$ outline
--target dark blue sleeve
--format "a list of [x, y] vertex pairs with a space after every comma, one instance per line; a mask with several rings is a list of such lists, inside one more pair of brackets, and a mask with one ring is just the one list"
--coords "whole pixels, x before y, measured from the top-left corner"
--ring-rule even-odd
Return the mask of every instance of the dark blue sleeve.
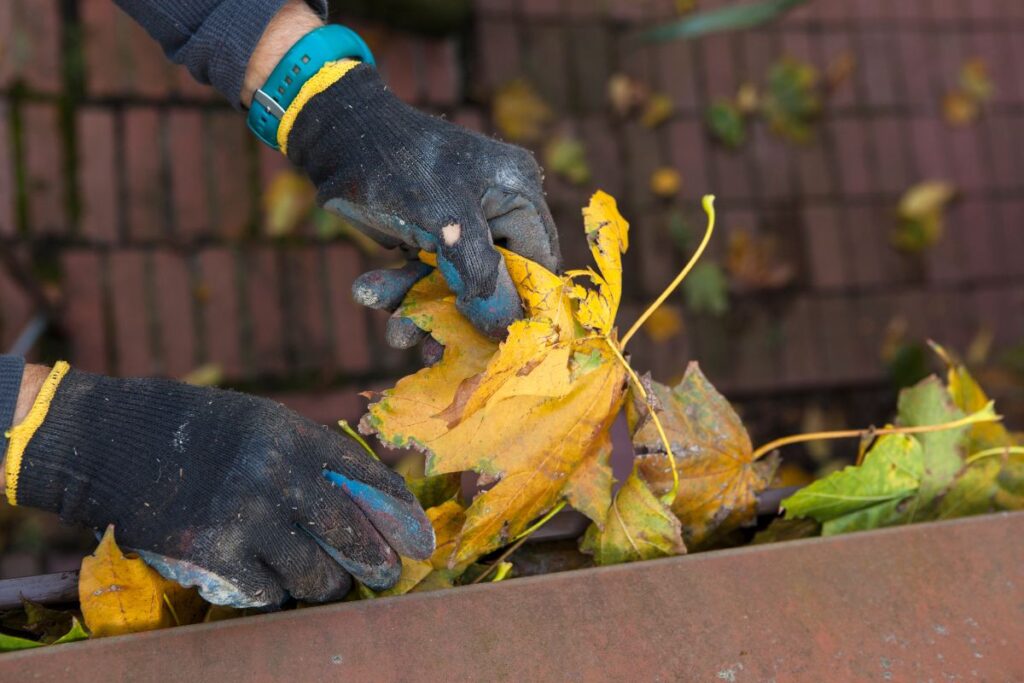
[[[117, 4], [159, 42], [167, 56], [176, 63], [185, 65], [197, 81], [212, 85], [237, 108], [246, 68], [250, 57], [270, 20], [286, 0], [114, 0]], [[306, 0], [322, 16], [326, 16], [327, 0]]]

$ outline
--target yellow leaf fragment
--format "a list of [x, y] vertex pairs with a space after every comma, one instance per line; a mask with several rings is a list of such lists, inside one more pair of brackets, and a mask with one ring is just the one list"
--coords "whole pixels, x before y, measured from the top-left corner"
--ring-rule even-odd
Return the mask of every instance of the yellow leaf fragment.
[[581, 325], [599, 334], [608, 335], [613, 328], [621, 297], [622, 277], [621, 255], [628, 249], [628, 224], [618, 211], [616, 202], [609, 194], [599, 191], [592, 198], [588, 207], [583, 210], [586, 237], [592, 254], [597, 264], [600, 274], [590, 269], [583, 271], [571, 271], [567, 274], [572, 278], [587, 277], [597, 289], [590, 289], [576, 284], [569, 293], [569, 297], [577, 301], [578, 309], [575, 316]]
[[286, 169], [274, 176], [263, 196], [264, 232], [268, 237], [282, 237], [293, 233], [306, 218], [308, 218], [315, 205], [315, 188], [307, 178], [290, 169]]
[[650, 185], [652, 193], [661, 198], [672, 198], [678, 194], [682, 185], [682, 178], [678, 171], [670, 167], [663, 167], [653, 171], [650, 181]]
[[[675, 456], [680, 480], [679, 492], [671, 508], [682, 523], [684, 542], [693, 549], [726, 532], [754, 521], [756, 513], [756, 495], [770, 483], [777, 464], [774, 459], [755, 461], [751, 442], [739, 416], [703, 375], [695, 362], [691, 362], [681, 382], [673, 389], [652, 381], [651, 389], [657, 400], [657, 410]], [[660, 496], [672, 489], [671, 469], [662, 443], [644, 402], [631, 391], [632, 399], [627, 413], [638, 458], [638, 473], [648, 484], [655, 495]]]
[[205, 613], [205, 605], [195, 588], [185, 588], [175, 582], [165, 579], [140, 558], [132, 554], [125, 555], [115, 543], [114, 528], [109, 526], [94, 554], [83, 559], [78, 586], [82, 613], [86, 624], [95, 638], [150, 630], [199, 622]]

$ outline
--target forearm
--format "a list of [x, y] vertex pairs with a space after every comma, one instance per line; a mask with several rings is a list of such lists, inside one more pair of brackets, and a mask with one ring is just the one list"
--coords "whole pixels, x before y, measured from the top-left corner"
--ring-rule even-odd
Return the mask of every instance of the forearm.
[[[249, 88], [249, 70], [258, 50], [265, 54], [258, 60], [260, 65], [282, 55], [298, 37], [319, 25], [326, 14], [326, 0], [173, 0], [114, 0], [117, 4], [158, 41], [169, 58], [177, 63], [185, 65], [198, 82], [211, 84], [234, 105], [247, 105], [252, 93], [262, 82]], [[267, 76], [276, 64], [276, 59], [265, 68]], [[297, 37], [282, 47], [294, 33], [300, 30]]]
[[[25, 366], [14, 415], [13, 425], [19, 425], [28, 414], [35, 400], [44, 381], [49, 374], [51, 369], [45, 366], [29, 364]], [[6, 486], [6, 452], [0, 456], [0, 490]]]

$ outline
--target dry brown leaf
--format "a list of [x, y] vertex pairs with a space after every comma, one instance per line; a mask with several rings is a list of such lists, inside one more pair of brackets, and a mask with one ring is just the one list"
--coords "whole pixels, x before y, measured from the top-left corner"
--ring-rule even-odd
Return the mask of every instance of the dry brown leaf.
[[779, 256], [778, 242], [773, 236], [753, 233], [746, 230], [738, 230], [730, 234], [728, 242], [725, 266], [735, 284], [741, 289], [768, 289], [784, 287], [790, 283], [795, 275], [795, 268]]
[[[691, 362], [681, 382], [674, 389], [653, 381], [651, 388], [660, 406], [658, 413], [676, 458], [680, 479], [679, 491], [672, 508], [682, 524], [685, 545], [693, 550], [738, 527], [750, 524], [755, 520], [757, 494], [770, 483], [777, 464], [775, 457], [754, 462], [751, 441], [739, 417], [725, 398], [721, 396], [704, 376], [695, 362]], [[664, 446], [644, 403], [631, 391], [628, 414], [634, 447], [638, 454], [638, 471], [657, 497], [671, 491], [673, 481]]]

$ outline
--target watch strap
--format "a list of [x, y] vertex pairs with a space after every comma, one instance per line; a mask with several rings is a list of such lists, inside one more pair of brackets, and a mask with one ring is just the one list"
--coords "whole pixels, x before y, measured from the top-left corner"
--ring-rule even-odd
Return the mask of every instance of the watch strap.
[[6, 451], [8, 443], [8, 433], [12, 426], [25, 365], [25, 359], [19, 356], [7, 355], [0, 355], [0, 459]]
[[354, 31], [341, 25], [331, 24], [314, 30], [304, 36], [289, 50], [275, 68], [262, 88], [255, 92], [247, 120], [248, 126], [259, 139], [272, 148], [278, 149], [278, 129], [285, 112], [297, 96], [303, 85], [329, 62], [345, 59], [354, 59], [371, 64], [376, 63], [366, 42]]

